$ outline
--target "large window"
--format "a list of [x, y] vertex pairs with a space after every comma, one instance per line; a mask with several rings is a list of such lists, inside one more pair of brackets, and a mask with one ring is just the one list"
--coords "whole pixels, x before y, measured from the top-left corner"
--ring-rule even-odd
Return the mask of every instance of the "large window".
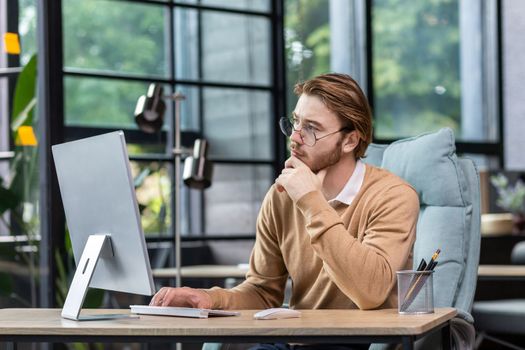
[[453, 128], [457, 134], [460, 130], [461, 106], [460, 59], [460, 37], [458, 1], [413, 2], [403, 1], [375, 0], [372, 7], [373, 69], [372, 73], [376, 124], [376, 136], [382, 138], [394, 138], [414, 135], [437, 127], [448, 126]]
[[[284, 138], [278, 132], [277, 119], [284, 111], [281, 2], [268, 0], [180, 0], [176, 1], [140, 0], [63, 0], [55, 2], [28, 0], [0, 0], [0, 35], [8, 31], [20, 34], [22, 54], [14, 57], [0, 50], [0, 173], [4, 187], [10, 183], [12, 175], [11, 156], [17, 154], [10, 126], [15, 79], [36, 50], [37, 37], [47, 39], [40, 42], [39, 62], [47, 62], [42, 81], [42, 111], [54, 111], [38, 122], [47, 148], [53, 143], [72, 140], [121, 129], [125, 132], [144, 230], [149, 241], [173, 241], [174, 171], [173, 136], [174, 103], [168, 99], [163, 129], [155, 134], [145, 134], [134, 124], [133, 113], [137, 100], [152, 82], [163, 84], [165, 95], [180, 91], [187, 97], [182, 103], [182, 146], [191, 147], [196, 138], [205, 138], [210, 142], [209, 157], [216, 167], [212, 187], [204, 192], [181, 188], [182, 234], [186, 240], [247, 238], [250, 244], [254, 238], [256, 217], [262, 200], [284, 160]], [[50, 169], [51, 156], [40, 150], [46, 159], [39, 167], [46, 174], [38, 174], [39, 160], [28, 156], [27, 173], [36, 184], [35, 190], [20, 186], [25, 196], [18, 213], [1, 212], [0, 235], [21, 234], [30, 227], [39, 229], [39, 179], [49, 180], [42, 191], [42, 201], [49, 205], [40, 224], [43, 228], [42, 240], [47, 244], [41, 250], [29, 243], [22, 248], [26, 254], [40, 253], [51, 274], [41, 276], [42, 294], [35, 290], [36, 278], [20, 283], [20, 290], [29, 295], [29, 304], [35, 303], [39, 294], [51, 306], [59, 295], [48, 295], [61, 276], [56, 276], [55, 255], [63, 246], [63, 220], [56, 213], [60, 211], [59, 190], [53, 188], [56, 179]], [[37, 13], [36, 2], [44, 12], [40, 13], [39, 32], [35, 30]], [[29, 269], [38, 274], [38, 266], [34, 264]], [[5, 204], [5, 196], [0, 196], [0, 204]], [[26, 185], [31, 182], [26, 179], [19, 184]], [[1, 289], [6, 286], [2, 275]], [[14, 253], [15, 249], [0, 250]]]
[[458, 139], [464, 141], [497, 141], [498, 129], [494, 107], [497, 103], [497, 94], [489, 94], [490, 88], [495, 83], [493, 73], [496, 69], [494, 38], [496, 34], [494, 23], [495, 9], [494, 2], [473, 0], [461, 1], [445, 0], [426, 2], [375, 0], [372, 7], [372, 69], [373, 91], [376, 122], [376, 136], [380, 138], [394, 138], [414, 135], [434, 128], [447, 126], [453, 129]]
[[[496, 167], [502, 159], [502, 141], [500, 137], [500, 103], [499, 99], [497, 6], [496, 1], [466, 0], [411, 1], [405, 0], [344, 1], [339, 0], [287, 0], [285, 25], [289, 91], [295, 82], [306, 79], [318, 74], [333, 71], [348, 73], [354, 76], [367, 93], [373, 108], [374, 120], [374, 140], [386, 142], [435, 130], [442, 127], [451, 127], [455, 133], [459, 152], [473, 154], [478, 165]], [[288, 109], [293, 110], [296, 99], [290, 95]]]
[[275, 50], [278, 3], [267, 0], [247, 1], [243, 0], [231, 1], [205, 0], [165, 2], [151, 1], [114, 1], [108, 0], [86, 1], [63, 0], [64, 99], [66, 138], [71, 139], [115, 129], [124, 129], [134, 163], [133, 170], [137, 179], [137, 193], [146, 233], [149, 237], [171, 236], [173, 182], [172, 129], [173, 105], [169, 103], [163, 130], [155, 136], [140, 132], [132, 119], [137, 97], [146, 92], [148, 84], [153, 81], [163, 83], [165, 93], [180, 91], [187, 97], [182, 103], [181, 124], [185, 146], [192, 146], [193, 138], [204, 137], [210, 142], [209, 156], [215, 163], [215, 172], [211, 188], [202, 193], [182, 188], [182, 230], [184, 236], [254, 235], [257, 213], [264, 194], [271, 184], [281, 158], [275, 145], [278, 141], [275, 112], [283, 98], [277, 94], [275, 69], [278, 62], [272, 56]]

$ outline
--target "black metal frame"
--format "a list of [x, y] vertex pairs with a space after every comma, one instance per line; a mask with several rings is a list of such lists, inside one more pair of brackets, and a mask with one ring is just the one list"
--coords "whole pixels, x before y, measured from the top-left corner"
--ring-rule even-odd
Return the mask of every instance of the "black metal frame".
[[[504, 168], [504, 139], [503, 103], [503, 93], [502, 89], [503, 83], [502, 54], [502, 38], [501, 15], [501, 0], [497, 0], [497, 12], [496, 16], [497, 26], [497, 38], [498, 74], [498, 104], [497, 108], [498, 112], [498, 127], [499, 129], [497, 142], [474, 142], [462, 141], [456, 142], [456, 148], [458, 153], [465, 153], [494, 156], [497, 157], [500, 168]], [[370, 105], [374, 111], [373, 73], [372, 64], [373, 59], [372, 8], [374, 0], [366, 0], [366, 25], [367, 47], [367, 84], [368, 88], [367, 95]], [[385, 144], [389, 144], [399, 139], [392, 139], [378, 138], [374, 137], [374, 143]]]
[[499, 164], [501, 169], [505, 169], [504, 144], [504, 103], [503, 88], [504, 84], [503, 69], [503, 40], [502, 17], [502, 4], [501, 0], [497, 0], [496, 10], [497, 30], [497, 56], [498, 62], [497, 66], [498, 86], [498, 106], [499, 132], [498, 134], [499, 142], [498, 146], [500, 154], [499, 155]]
[[38, 85], [39, 97], [38, 102], [39, 124], [39, 160], [40, 182], [40, 232], [41, 236], [40, 247], [40, 262], [41, 270], [40, 287], [40, 307], [53, 307], [55, 303], [57, 273], [55, 258], [55, 253], [59, 253], [60, 257], [65, 257], [65, 220], [56, 173], [51, 153], [51, 145], [64, 142], [63, 83], [62, 72], [62, 0], [51, 1], [37, 0], [38, 28]]
[[41, 334], [35, 335], [2, 335], [2, 341], [9, 342], [9, 349], [15, 349], [18, 342], [23, 343], [29, 340], [33, 342], [55, 342], [59, 343], [82, 342], [90, 342], [113, 343], [124, 342], [147, 343], [173, 343], [177, 342], [186, 343], [214, 342], [237, 343], [301, 343], [324, 344], [363, 344], [378, 343], [401, 344], [404, 350], [413, 350], [415, 341], [437, 331], [441, 331], [442, 349], [452, 349], [450, 326], [451, 328], [451, 321], [447, 321], [428, 331], [418, 335], [355, 335], [341, 336], [298, 335], [290, 336], [266, 335], [249, 336], [224, 335], [160, 336], [149, 336], [117, 335], [113, 336], [109, 335], [104, 336], [90, 335], [45, 335]]

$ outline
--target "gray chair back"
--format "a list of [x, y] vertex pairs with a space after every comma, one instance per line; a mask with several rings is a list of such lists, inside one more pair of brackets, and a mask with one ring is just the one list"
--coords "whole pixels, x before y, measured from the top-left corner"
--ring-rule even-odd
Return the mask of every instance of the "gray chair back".
[[455, 151], [455, 142], [452, 130], [447, 127], [436, 132], [397, 141], [387, 146], [371, 144], [364, 162], [385, 168], [403, 178], [418, 191], [421, 206], [414, 252], [414, 265], [418, 265], [422, 258], [428, 259], [438, 247], [442, 250], [434, 276], [434, 301], [436, 307], [454, 307], [458, 309], [459, 317], [473, 324], [471, 310], [476, 286], [480, 244], [480, 194], [479, 175], [472, 160], [457, 158]]

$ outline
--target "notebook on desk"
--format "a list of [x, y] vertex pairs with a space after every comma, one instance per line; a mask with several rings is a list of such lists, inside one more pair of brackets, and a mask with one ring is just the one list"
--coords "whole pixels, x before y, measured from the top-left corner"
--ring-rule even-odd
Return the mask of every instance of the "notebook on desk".
[[181, 317], [200, 318], [204, 318], [222, 316], [236, 316], [240, 315], [240, 312], [206, 309], [193, 308], [177, 307], [170, 307], [142, 305], [130, 305], [131, 312], [135, 314], [155, 315], [166, 316]]

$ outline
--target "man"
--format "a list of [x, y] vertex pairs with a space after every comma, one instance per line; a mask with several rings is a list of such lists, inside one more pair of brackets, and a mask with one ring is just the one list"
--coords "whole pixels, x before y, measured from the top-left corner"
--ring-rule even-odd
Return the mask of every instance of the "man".
[[153, 298], [150, 304], [222, 309], [261, 309], [279, 306], [283, 303], [286, 279], [291, 278], [293, 284], [290, 307], [298, 309], [356, 308], [369, 309], [397, 307], [396, 271], [412, 268], [412, 251], [419, 208], [418, 197], [415, 190], [398, 177], [384, 170], [364, 164], [361, 160], [371, 140], [372, 130], [371, 112], [363, 92], [351, 77], [341, 74], [325, 74], [295, 86], [295, 92], [299, 98], [291, 119], [281, 119], [280, 126], [284, 133], [290, 137], [291, 157], [286, 161], [284, 169], [265, 197], [257, 222], [256, 240], [250, 260], [250, 269], [243, 284], [231, 289], [213, 288], [206, 291], [187, 288], [162, 288]]

